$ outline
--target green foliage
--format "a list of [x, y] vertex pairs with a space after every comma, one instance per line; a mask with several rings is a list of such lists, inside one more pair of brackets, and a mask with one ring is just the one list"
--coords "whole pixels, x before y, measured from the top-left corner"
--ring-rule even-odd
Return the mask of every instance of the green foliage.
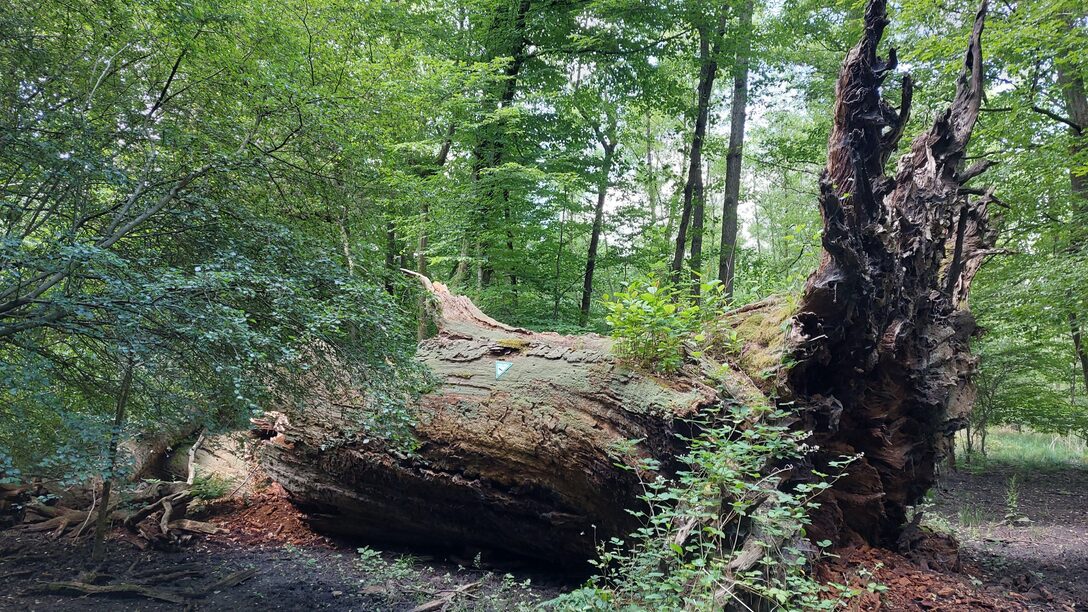
[[228, 494], [231, 490], [233, 484], [232, 480], [216, 475], [204, 475], [198, 474], [194, 479], [190, 489], [193, 495], [197, 498], [207, 500], [213, 500], [221, 498]]
[[[782, 487], [783, 474], [804, 456], [804, 434], [774, 423], [788, 416], [771, 409], [736, 408], [727, 415], [723, 424], [709, 427], [691, 443], [691, 451], [680, 459], [685, 467], [670, 478], [661, 474], [655, 461], [643, 459], [637, 472], [644, 477], [646, 509], [633, 511], [644, 523], [626, 542], [617, 539], [603, 546], [596, 565], [600, 573], [581, 589], [557, 599], [554, 603], [559, 609], [642, 610], [717, 610], [729, 604], [754, 607], [757, 599], [783, 610], [834, 610], [849, 593], [847, 588], [820, 584], [805, 569], [818, 551], [804, 538], [809, 511], [819, 505], [814, 499], [837, 478], [816, 474], [819, 480]], [[735, 571], [729, 565], [740, 557], [746, 537], [758, 540], [759, 559], [750, 567]], [[845, 467], [850, 459], [832, 465], [837, 469]], [[818, 542], [820, 548], [831, 542]]]
[[689, 303], [684, 292], [674, 285], [651, 277], [630, 282], [625, 288], [606, 297], [604, 304], [607, 313], [606, 320], [616, 341], [615, 352], [640, 367], [663, 373], [678, 371], [684, 361], [685, 347], [690, 341], [701, 342], [704, 336], [699, 333], [703, 325], [718, 312], [723, 302], [723, 286], [717, 281], [702, 283], [699, 303]]
[[1018, 431], [1005, 426], [997, 426], [987, 433], [986, 455], [977, 452], [966, 457], [964, 468], [973, 472], [981, 472], [992, 469], [1014, 469], [1026, 475], [1035, 472], [1088, 467], [1088, 442], [1081, 438], [1050, 433], [1042, 433], [1025, 429]]
[[698, 305], [683, 305], [679, 289], [659, 280], [649, 279], [632, 281], [626, 288], [607, 297], [604, 303], [608, 313], [606, 320], [611, 329], [611, 334], [617, 341], [614, 349], [618, 355], [641, 367], [664, 373], [676, 371], [682, 365], [684, 358], [684, 345], [698, 324], [699, 310]]
[[[123, 436], [168, 431], [185, 422], [231, 427], [272, 402], [297, 408], [301, 391], [349, 383], [374, 392], [376, 410], [361, 417], [360, 429], [403, 436], [412, 417], [404, 408], [423, 374], [412, 360], [411, 289], [390, 279], [358, 275], [352, 267], [378, 263], [350, 240], [351, 222], [345, 207], [359, 200], [371, 176], [361, 165], [378, 151], [375, 134], [394, 128], [344, 101], [340, 82], [346, 70], [361, 83], [396, 60], [361, 53], [354, 28], [390, 19], [344, 2], [292, 3], [279, 9], [248, 1], [187, 4], [142, 0], [135, 2], [15, 2], [0, 14], [0, 94], [3, 116], [0, 131], [0, 317], [1, 449], [23, 472], [66, 479], [100, 473], [121, 371], [131, 366], [135, 380]], [[386, 88], [380, 103], [404, 110], [396, 89]], [[329, 44], [313, 48], [310, 29], [319, 21]], [[314, 223], [318, 214], [333, 223]]]

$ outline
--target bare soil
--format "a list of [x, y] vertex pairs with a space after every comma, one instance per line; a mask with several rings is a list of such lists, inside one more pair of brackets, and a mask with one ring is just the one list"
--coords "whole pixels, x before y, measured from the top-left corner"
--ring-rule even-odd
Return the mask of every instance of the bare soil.
[[1088, 609], [1088, 470], [1069, 467], [1061, 469], [1031, 470], [1001, 465], [994, 465], [978, 470], [963, 469], [944, 475], [935, 499], [935, 512], [948, 523], [960, 542], [960, 550], [966, 566], [977, 572], [977, 579], [1032, 602], [1040, 602], [1054, 609]]
[[[488, 569], [488, 560], [471, 553], [425, 556], [357, 550], [357, 544], [329, 539], [313, 532], [278, 487], [272, 486], [242, 499], [213, 503], [209, 520], [227, 528], [226, 534], [198, 538], [180, 551], [139, 551], [121, 530], [113, 532], [107, 561], [89, 576], [89, 542], [14, 529], [0, 531], [0, 610], [300, 610], [304, 609], [409, 611], [428, 603], [446, 603], [445, 610], [524, 610], [578, 584], [577, 573], [502, 565]], [[902, 554], [863, 546], [840, 549], [817, 568], [820, 578], [869, 590], [851, 601], [851, 610], [1088, 610], [1088, 471], [1074, 469], [1026, 473], [999, 466], [982, 471], [945, 473], [926, 524], [956, 537], [923, 531], [910, 540]], [[86, 594], [43, 591], [49, 582], [80, 581], [101, 585], [139, 584], [153, 590], [200, 593], [226, 575], [249, 569], [257, 573], [239, 584], [192, 597], [183, 605], [132, 594]], [[1010, 480], [1014, 475], [1015, 509], [1010, 506]]]
[[[355, 543], [330, 540], [311, 531], [275, 486], [245, 502], [234, 500], [216, 505], [209, 520], [227, 528], [227, 534], [201, 537], [179, 551], [139, 551], [121, 529], [112, 532], [107, 560], [91, 573], [89, 539], [51, 538], [46, 534], [14, 529], [0, 531], [0, 610], [289, 610], [374, 610], [407, 611], [432, 601], [449, 600], [446, 610], [512, 610], [551, 598], [570, 585], [570, 579], [525, 568], [503, 571], [488, 569], [486, 560], [475, 558], [414, 556], [368, 550], [361, 555]], [[221, 588], [179, 604], [142, 595], [119, 593], [89, 595], [75, 592], [45, 592], [50, 583], [76, 581], [102, 585], [141, 585], [156, 593], [201, 592], [227, 575], [251, 568], [257, 573], [238, 585]]]

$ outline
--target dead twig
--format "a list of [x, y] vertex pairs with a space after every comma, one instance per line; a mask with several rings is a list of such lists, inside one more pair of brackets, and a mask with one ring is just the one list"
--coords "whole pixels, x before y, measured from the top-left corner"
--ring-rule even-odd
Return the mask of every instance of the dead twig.
[[186, 595], [171, 591], [153, 588], [141, 585], [124, 583], [107, 585], [98, 585], [74, 581], [44, 583], [35, 587], [30, 591], [45, 593], [74, 593], [87, 595], [104, 594], [130, 594], [177, 604], [185, 604], [188, 600]]
[[413, 608], [410, 612], [433, 612], [437, 610], [443, 610], [452, 603], [457, 596], [463, 594], [467, 594], [471, 591], [479, 587], [481, 583], [478, 581], [456, 587], [437, 598]]

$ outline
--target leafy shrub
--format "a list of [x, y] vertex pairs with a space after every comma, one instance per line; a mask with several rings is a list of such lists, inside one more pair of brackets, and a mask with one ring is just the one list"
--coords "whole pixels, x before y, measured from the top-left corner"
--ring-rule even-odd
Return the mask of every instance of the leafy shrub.
[[[732, 410], [724, 425], [709, 427], [699, 438], [691, 441], [691, 451], [681, 459], [686, 466], [671, 479], [659, 474], [655, 461], [643, 460], [641, 467], [657, 477], [644, 482], [646, 510], [632, 510], [644, 523], [627, 542], [615, 538], [600, 550], [599, 573], [583, 588], [551, 601], [557, 608], [567, 610], [715, 610], [733, 606], [743, 609], [762, 609], [757, 602], [769, 604], [776, 610], [833, 610], [854, 591], [843, 585], [822, 585], [806, 573], [806, 565], [819, 551], [804, 538], [809, 511], [819, 505], [814, 499], [836, 479], [817, 473], [823, 480], [782, 487], [783, 475], [793, 468], [788, 463], [804, 456], [806, 434], [773, 424], [787, 415], [770, 408]], [[745, 540], [755, 538], [763, 552], [753, 566], [736, 570], [730, 566], [742, 553]], [[848, 464], [849, 459], [832, 464], [838, 469]], [[825, 540], [818, 547], [830, 546]]]
[[723, 299], [724, 288], [717, 280], [700, 285], [701, 303], [687, 303], [686, 292], [667, 282], [650, 277], [632, 281], [625, 289], [606, 297], [604, 304], [607, 312], [606, 321], [611, 328], [611, 334], [617, 341], [615, 348], [618, 355], [640, 367], [664, 373], [676, 372], [683, 363], [685, 342], [702, 340], [701, 329], [708, 319], [716, 314]]
[[230, 490], [233, 481], [214, 474], [212, 475], [198, 475], [194, 478], [193, 483], [190, 489], [193, 495], [198, 499], [211, 500], [217, 499], [226, 495]]

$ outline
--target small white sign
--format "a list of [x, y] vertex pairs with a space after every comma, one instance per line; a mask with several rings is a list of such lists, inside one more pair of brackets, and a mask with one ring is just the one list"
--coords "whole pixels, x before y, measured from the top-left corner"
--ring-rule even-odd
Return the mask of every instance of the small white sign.
[[497, 379], [501, 378], [508, 370], [512, 368], [513, 364], [511, 362], [501, 361], [495, 361], [495, 368], [496, 372], [495, 377]]

